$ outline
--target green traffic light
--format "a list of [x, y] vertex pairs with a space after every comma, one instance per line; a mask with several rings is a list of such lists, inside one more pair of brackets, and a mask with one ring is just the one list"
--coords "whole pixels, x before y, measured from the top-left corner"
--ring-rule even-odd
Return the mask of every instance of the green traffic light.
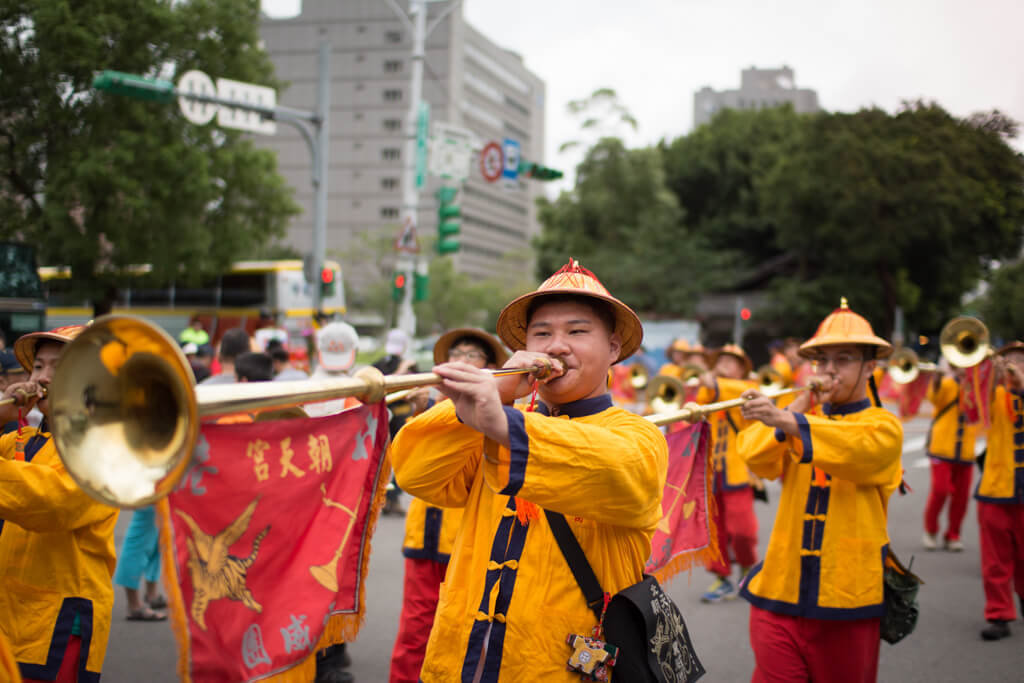
[[438, 241], [437, 245], [437, 249], [440, 254], [447, 254], [457, 252], [460, 248], [460, 241], [453, 239], [443, 239]]
[[165, 103], [174, 101], [174, 84], [163, 80], [146, 78], [138, 75], [109, 70], [105, 70], [95, 77], [92, 85], [95, 89], [144, 100]]

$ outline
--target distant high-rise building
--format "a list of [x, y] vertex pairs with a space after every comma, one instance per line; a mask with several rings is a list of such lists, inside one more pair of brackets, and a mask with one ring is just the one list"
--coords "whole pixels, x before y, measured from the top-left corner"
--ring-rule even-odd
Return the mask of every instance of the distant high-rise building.
[[753, 67], [741, 71], [741, 87], [736, 90], [716, 91], [706, 86], [694, 94], [694, 128], [707, 123], [722, 109], [759, 109], [791, 104], [797, 113], [812, 113], [820, 110], [816, 91], [809, 89], [798, 89], [795, 85], [793, 70], [785, 66], [778, 69], [760, 69]]
[[[331, 42], [330, 85], [331, 104], [327, 250], [343, 252], [355, 244], [360, 234], [398, 236], [401, 210], [405, 120], [410, 107], [412, 36], [387, 3], [380, 0], [304, 0], [301, 15], [286, 19], [261, 19], [262, 44], [275, 65], [277, 78], [289, 85], [279, 95], [279, 104], [312, 111], [316, 105], [318, 41], [326, 38]], [[523, 158], [543, 164], [545, 84], [525, 67], [520, 56], [495, 44], [466, 22], [459, 7], [446, 16], [427, 38], [422, 93], [430, 108], [431, 119], [468, 127], [481, 141], [512, 139], [519, 141]], [[541, 194], [541, 183], [521, 179], [515, 184], [486, 182], [475, 162], [456, 202], [462, 207], [460, 249], [453, 257], [456, 270], [477, 278], [500, 277], [511, 281], [533, 273], [533, 260], [529, 242], [539, 231], [534, 199]], [[276, 136], [260, 136], [256, 143], [278, 153], [279, 171], [296, 191], [296, 200], [305, 211], [291, 225], [285, 242], [304, 253], [311, 249], [313, 220], [309, 154], [304, 139], [289, 126], [279, 126]], [[418, 231], [421, 237], [437, 235], [437, 179], [428, 179], [419, 194]], [[448, 2], [429, 4], [428, 25], [450, 7]], [[351, 271], [347, 283], [352, 292], [364, 289]]]

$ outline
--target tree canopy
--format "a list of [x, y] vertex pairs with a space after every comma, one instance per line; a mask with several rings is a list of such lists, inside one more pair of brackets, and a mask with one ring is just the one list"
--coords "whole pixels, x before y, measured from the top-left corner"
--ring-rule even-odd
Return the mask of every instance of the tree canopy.
[[275, 86], [271, 62], [259, 46], [259, 0], [193, 0], [173, 3], [154, 0], [11, 0], [0, 9], [0, 72], [5, 86], [0, 90], [0, 237], [34, 243], [43, 263], [70, 265], [78, 285], [96, 300], [118, 284], [117, 269], [130, 264], [151, 263], [155, 279], [194, 281], [222, 269], [233, 260], [247, 256], [283, 234], [288, 220], [298, 209], [276, 169], [276, 155], [256, 148], [241, 132], [188, 123], [174, 105], [151, 103], [92, 91], [91, 83], [97, 71], [108, 68], [172, 80], [188, 69], [201, 69], [214, 76]]
[[961, 310], [963, 296], [988, 275], [992, 261], [1017, 258], [1024, 234], [1024, 157], [1007, 144], [1017, 125], [996, 111], [958, 119], [935, 104], [915, 102], [892, 114], [875, 108], [849, 113], [796, 114], [788, 108], [725, 112], [686, 136], [644, 149], [626, 149], [618, 139], [604, 139], [592, 148], [579, 168], [575, 189], [553, 201], [540, 200], [539, 276], [574, 255], [595, 271], [616, 295], [648, 314], [694, 314], [697, 298], [710, 292], [767, 292], [767, 308], [757, 315], [785, 334], [807, 334], [844, 296], [885, 335], [891, 334], [897, 307], [903, 310], [909, 329], [932, 333]]

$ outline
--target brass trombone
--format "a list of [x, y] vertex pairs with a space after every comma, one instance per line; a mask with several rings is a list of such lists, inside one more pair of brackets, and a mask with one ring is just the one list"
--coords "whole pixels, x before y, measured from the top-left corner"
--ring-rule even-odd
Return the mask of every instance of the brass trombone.
[[[66, 347], [55, 372], [50, 398], [53, 438], [66, 469], [84, 491], [102, 502], [119, 507], [141, 507], [170, 494], [188, 468], [198, 436], [200, 418], [270, 409], [286, 409], [314, 402], [356, 395], [366, 402], [378, 402], [391, 392], [442, 383], [435, 373], [384, 376], [374, 368], [363, 369], [356, 376], [310, 380], [193, 386], [192, 370], [176, 342], [160, 328], [136, 316], [108, 315], [97, 319]], [[530, 368], [493, 370], [495, 376], [532, 373], [542, 380], [555, 369], [551, 363]]]

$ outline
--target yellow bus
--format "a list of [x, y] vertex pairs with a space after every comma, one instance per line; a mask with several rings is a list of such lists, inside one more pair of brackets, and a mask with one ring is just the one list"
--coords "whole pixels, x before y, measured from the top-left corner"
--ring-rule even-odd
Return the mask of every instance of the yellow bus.
[[[152, 270], [148, 263], [124, 269], [136, 282], [120, 289], [112, 312], [138, 315], [156, 322], [176, 339], [194, 317], [198, 317], [215, 343], [228, 328], [244, 327], [252, 333], [260, 322], [260, 312], [269, 311], [288, 332], [290, 348], [306, 348], [305, 338], [312, 326], [313, 311], [311, 286], [305, 281], [302, 260], [236, 261], [228, 271], [198, 287], [188, 287], [172, 282], [164, 286], [155, 285], [147, 276]], [[70, 269], [59, 266], [45, 266], [38, 269], [46, 295], [47, 324], [51, 327], [88, 322], [93, 316], [93, 307], [71, 286]], [[336, 261], [326, 260], [321, 275], [321, 311], [327, 315], [344, 314], [346, 309], [341, 267]]]

